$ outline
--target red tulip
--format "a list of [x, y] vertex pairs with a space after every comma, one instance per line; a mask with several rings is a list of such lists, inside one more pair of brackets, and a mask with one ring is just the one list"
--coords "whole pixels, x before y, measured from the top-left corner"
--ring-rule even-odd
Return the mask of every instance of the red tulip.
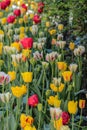
[[38, 13], [42, 13], [43, 12], [43, 8], [38, 7], [40, 8], [38, 8]]
[[15, 19], [15, 16], [11, 15], [7, 17], [7, 22], [10, 23], [14, 23]]
[[5, 1], [1, 1], [3, 2], [0, 2], [0, 9], [5, 10], [7, 6]]
[[14, 15], [18, 17], [19, 15], [20, 17], [21, 13], [20, 9], [16, 9], [15, 11], [14, 9]]
[[9, 6], [11, 2], [11, 0], [5, 0], [7, 6]]
[[38, 5], [38, 7], [43, 8], [44, 8], [44, 3], [43, 2], [39, 2]]
[[23, 8], [27, 11], [27, 7], [24, 3], [20, 6]]
[[67, 125], [69, 123], [70, 117], [68, 113], [69, 112], [62, 112], [62, 121], [63, 125]]
[[33, 39], [31, 38], [23, 38], [20, 42], [22, 45], [24, 49], [31, 49], [33, 45]]
[[40, 23], [41, 21], [40, 16], [36, 14], [35, 16], [34, 14], [33, 20], [35, 23], [36, 24]]
[[28, 105], [32, 107], [33, 107], [37, 106], [38, 102], [39, 102], [38, 97], [36, 94], [33, 95], [28, 98]]

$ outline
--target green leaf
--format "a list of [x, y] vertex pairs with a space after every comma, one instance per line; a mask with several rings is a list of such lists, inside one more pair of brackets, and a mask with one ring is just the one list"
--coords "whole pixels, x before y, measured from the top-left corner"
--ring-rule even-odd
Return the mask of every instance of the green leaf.
[[9, 117], [9, 130], [16, 130], [17, 128], [17, 123], [15, 119], [13, 114], [12, 113]]

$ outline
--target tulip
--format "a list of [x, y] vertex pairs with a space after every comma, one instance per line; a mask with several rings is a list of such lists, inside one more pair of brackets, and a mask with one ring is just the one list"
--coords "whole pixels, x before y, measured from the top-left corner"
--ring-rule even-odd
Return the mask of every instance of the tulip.
[[68, 112], [71, 114], [76, 114], [77, 110], [77, 100], [76, 102], [74, 101], [69, 101], [68, 104]]
[[69, 46], [70, 50], [74, 50], [75, 46], [75, 43], [71, 42], [70, 42]]
[[27, 38], [23, 38], [20, 42], [24, 49], [31, 49], [33, 45], [33, 39], [31, 38], [25, 37]]
[[10, 77], [10, 81], [14, 81], [16, 78], [16, 72], [12, 71], [13, 72], [9, 71], [8, 74]]
[[26, 116], [25, 114], [21, 114], [20, 119], [20, 124], [23, 129], [28, 125], [29, 126], [33, 124], [34, 120], [31, 116]]
[[33, 126], [25, 126], [24, 130], [35, 130], [37, 129]]
[[69, 68], [71, 72], [76, 72], [78, 65], [76, 64], [70, 64]]
[[11, 47], [13, 47], [18, 51], [16, 52], [20, 52], [21, 48], [20, 44], [17, 42], [15, 42], [11, 44]]
[[11, 87], [12, 93], [15, 97], [19, 98], [25, 94], [26, 94], [27, 90], [27, 87], [23, 85], [21, 87], [17, 86], [14, 87], [14, 86]]
[[63, 125], [67, 125], [69, 123], [70, 117], [68, 113], [69, 112], [62, 112], [62, 119]]
[[58, 30], [61, 31], [63, 30], [64, 26], [63, 24], [59, 24], [58, 26]]
[[32, 107], [36, 107], [37, 106], [39, 102], [38, 97], [36, 94], [33, 95], [28, 98], [28, 105]]
[[79, 100], [79, 108], [81, 109], [85, 108], [85, 106], [86, 100]]
[[63, 49], [65, 46], [66, 45], [66, 41], [58, 41], [55, 43], [57, 44], [55, 45], [61, 49]]
[[63, 78], [65, 82], [69, 82], [70, 81], [72, 76], [72, 72], [70, 71], [64, 71], [62, 74]]
[[33, 20], [35, 23], [36, 24], [40, 23], [41, 21], [41, 20], [40, 16], [36, 14], [35, 16], [34, 14]]
[[11, 97], [11, 93], [9, 92], [5, 93], [0, 94], [0, 98], [3, 103], [8, 103]]
[[64, 62], [57, 62], [58, 68], [59, 70], [64, 71], [67, 69], [67, 64]]
[[78, 48], [75, 48], [74, 51], [74, 55], [77, 56], [81, 56], [85, 51], [85, 47], [83, 46], [78, 46]]
[[20, 9], [16, 9], [15, 11], [14, 9], [14, 15], [17, 17], [21, 15], [21, 10]]
[[7, 22], [10, 23], [14, 23], [15, 21], [15, 16], [11, 15], [7, 17]]
[[54, 120], [56, 119], [57, 120], [61, 117], [62, 113], [62, 110], [60, 108], [50, 107], [50, 111], [51, 119]]
[[32, 82], [33, 74], [32, 72], [23, 72], [25, 73], [21, 73], [22, 77], [24, 82], [29, 83], [31, 83]]
[[43, 58], [43, 52], [39, 53], [41, 52], [37, 51], [34, 53], [33, 52], [34, 59], [37, 60], [42, 60]]
[[10, 76], [7, 74], [3, 72], [0, 72], [0, 85], [7, 84], [10, 82]]

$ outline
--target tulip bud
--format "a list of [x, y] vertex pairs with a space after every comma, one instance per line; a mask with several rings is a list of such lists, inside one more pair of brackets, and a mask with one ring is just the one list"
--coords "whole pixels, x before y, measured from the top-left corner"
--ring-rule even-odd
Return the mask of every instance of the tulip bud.
[[42, 104], [40, 102], [37, 107], [38, 107], [38, 111], [41, 112], [43, 108], [42, 109]]
[[51, 93], [51, 90], [48, 89], [46, 92], [46, 96], [49, 97]]
[[43, 65], [44, 69], [47, 69], [49, 64], [48, 62], [42, 62], [42, 67]]

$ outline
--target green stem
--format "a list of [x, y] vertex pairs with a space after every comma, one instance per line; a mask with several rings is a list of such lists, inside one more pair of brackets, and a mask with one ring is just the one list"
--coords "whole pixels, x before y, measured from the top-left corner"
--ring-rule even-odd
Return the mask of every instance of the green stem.
[[62, 48], [62, 59], [64, 62], [64, 50]]
[[74, 130], [74, 115], [72, 113], [72, 130]]
[[52, 74], [51, 81], [53, 79], [54, 73], [53, 63], [51, 63]]
[[39, 119], [38, 126], [38, 130], [40, 130], [40, 126], [41, 116], [41, 112], [39, 112]]
[[8, 119], [8, 103], [6, 103], [6, 107], [7, 111], [6, 109], [7, 119], [7, 130], [9, 130]]
[[17, 105], [16, 118], [17, 123], [18, 121], [19, 118], [18, 117], [20, 113], [20, 98], [17, 98]]
[[75, 94], [75, 86], [76, 82], [75, 73], [73, 73], [73, 82], [74, 92]]
[[45, 80], [45, 70], [43, 68], [43, 84], [42, 95], [42, 105], [43, 103], [44, 92]]
[[27, 86], [27, 92], [26, 103], [26, 116], [28, 113], [28, 102], [29, 90], [29, 83]]
[[82, 108], [81, 111], [80, 117], [79, 126], [81, 126], [82, 118]]

